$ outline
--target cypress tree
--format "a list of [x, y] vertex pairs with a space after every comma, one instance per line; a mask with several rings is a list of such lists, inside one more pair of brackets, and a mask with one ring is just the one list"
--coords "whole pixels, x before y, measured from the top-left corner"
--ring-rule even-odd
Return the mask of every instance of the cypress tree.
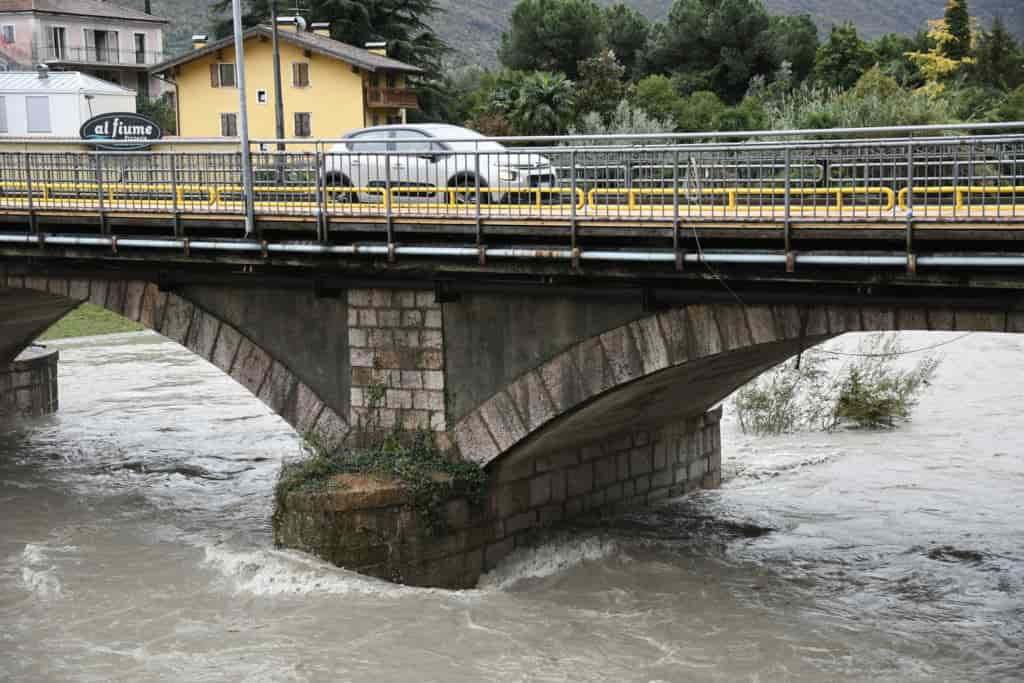
[[967, 0], [948, 0], [944, 15], [945, 24], [952, 38], [944, 47], [945, 57], [956, 60], [961, 60], [969, 55], [971, 47], [971, 33], [970, 18]]

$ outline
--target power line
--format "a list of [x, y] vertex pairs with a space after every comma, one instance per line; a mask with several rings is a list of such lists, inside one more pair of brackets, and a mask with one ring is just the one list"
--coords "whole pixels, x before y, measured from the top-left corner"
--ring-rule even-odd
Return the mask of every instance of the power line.
[[959, 341], [975, 333], [973, 332], [967, 332], [952, 339], [937, 343], [927, 346], [909, 350], [887, 353], [869, 353], [847, 352], [836, 351], [820, 348], [815, 350], [823, 353], [837, 356], [866, 358], [887, 358], [903, 356], [929, 351], [949, 345]]

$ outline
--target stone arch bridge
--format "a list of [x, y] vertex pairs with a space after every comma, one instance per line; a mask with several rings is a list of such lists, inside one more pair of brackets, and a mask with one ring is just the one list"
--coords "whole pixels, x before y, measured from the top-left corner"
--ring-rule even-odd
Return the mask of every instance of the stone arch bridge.
[[[298, 430], [338, 442], [370, 408], [369, 389], [381, 386], [384, 400], [372, 406], [382, 424], [429, 430], [489, 471], [491, 494], [481, 510], [454, 500], [446, 510], [449, 534], [382, 559], [371, 541], [350, 545], [351, 534], [325, 541], [322, 513], [298, 507], [277, 537], [284, 543], [311, 550], [345, 566], [415, 584], [470, 585], [535, 529], [585, 513], [646, 505], [675, 494], [719, 485], [720, 476], [719, 411], [713, 407], [746, 381], [806, 348], [850, 331], [926, 330], [1024, 332], [1024, 316], [1013, 301], [848, 297], [837, 300], [769, 303], [739, 291], [639, 299], [595, 296], [572, 290], [454, 290], [412, 280], [373, 285], [369, 280], [327, 288], [231, 279], [217, 283], [138, 276], [131, 273], [42, 270], [29, 263], [0, 263], [0, 362], [8, 362], [46, 327], [84, 300], [107, 308], [177, 341], [229, 374]], [[368, 515], [363, 509], [358, 535], [372, 527], [374, 537], [403, 536], [401, 514]], [[343, 504], [334, 513], [351, 513]]]

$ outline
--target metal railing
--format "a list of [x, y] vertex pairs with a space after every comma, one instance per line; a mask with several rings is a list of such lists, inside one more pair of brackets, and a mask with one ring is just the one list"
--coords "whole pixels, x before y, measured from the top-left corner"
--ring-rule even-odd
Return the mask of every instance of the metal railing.
[[[428, 140], [410, 137], [374, 142], [285, 140], [286, 151], [253, 151], [254, 206], [257, 217], [316, 220], [361, 218], [391, 225], [394, 220], [500, 222], [542, 227], [552, 224], [610, 224], [633, 226], [826, 222], [830, 225], [909, 220], [953, 223], [978, 220], [1024, 222], [1024, 132], [1024, 123], [978, 127], [989, 135], [938, 134], [971, 132], [962, 129], [932, 128], [839, 131], [840, 139], [809, 139], [794, 132], [729, 133], [704, 142], [688, 135]], [[174, 141], [174, 146], [204, 144], [212, 149], [195, 151], [110, 152], [106, 151], [0, 151], [0, 210], [25, 210], [37, 215], [66, 212], [237, 216], [245, 212], [241, 162], [236, 140]], [[895, 130], [904, 137], [867, 137]], [[254, 146], [276, 147], [276, 141], [254, 141]]]
[[45, 62], [62, 62], [78, 64], [95, 64], [131, 66], [155, 65], [163, 61], [164, 56], [162, 52], [130, 49], [122, 49], [118, 46], [103, 47], [105, 46], [91, 47], [78, 46], [68, 47], [46, 46], [38, 50], [35, 60]]
[[366, 90], [366, 102], [368, 107], [373, 108], [385, 108], [389, 107], [419, 109], [418, 98], [415, 92], [411, 90], [402, 88], [392, 88], [368, 87]]

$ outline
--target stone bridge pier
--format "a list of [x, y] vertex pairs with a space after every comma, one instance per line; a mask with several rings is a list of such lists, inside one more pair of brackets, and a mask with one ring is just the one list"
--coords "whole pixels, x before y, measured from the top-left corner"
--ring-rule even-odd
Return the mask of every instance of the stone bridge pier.
[[458, 498], [447, 502], [445, 534], [428, 535], [400, 491], [342, 492], [326, 501], [290, 496], [275, 517], [275, 540], [362, 572], [419, 585], [469, 586], [540, 528], [583, 515], [643, 507], [677, 494], [720, 485], [720, 401], [751, 378], [807, 348], [849, 331], [928, 330], [1024, 331], [1024, 313], [987, 310], [955, 310], [937, 303], [930, 306], [680, 304], [651, 314], [637, 303], [536, 290], [503, 293], [463, 292], [454, 300], [437, 302], [434, 290], [417, 285], [319, 291], [305, 284], [182, 284], [169, 289], [151, 281], [113, 275], [64, 277], [0, 263], [0, 310], [10, 313], [0, 323], [0, 362], [8, 362], [46, 326], [81, 301], [89, 301], [136, 320], [191, 349], [246, 387], [298, 430], [330, 443], [342, 443], [354, 424], [371, 417], [383, 426], [428, 430], [458, 457], [478, 463], [489, 474], [486, 500], [479, 506]]

